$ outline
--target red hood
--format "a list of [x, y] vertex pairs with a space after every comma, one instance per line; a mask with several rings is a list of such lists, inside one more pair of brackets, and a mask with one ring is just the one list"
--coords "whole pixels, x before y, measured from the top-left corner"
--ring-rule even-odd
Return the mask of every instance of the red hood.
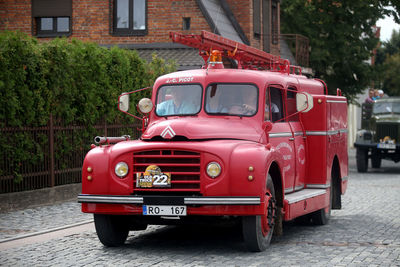
[[162, 137], [165, 139], [170, 139], [174, 136], [182, 136], [188, 139], [195, 139], [199, 140], [203, 139], [235, 139], [248, 140], [258, 142], [260, 139], [262, 132], [261, 126], [251, 119], [235, 117], [223, 118], [204, 119], [189, 117], [172, 117], [167, 119], [161, 119], [151, 123], [142, 136], [142, 139], [151, 139], [155, 137]]

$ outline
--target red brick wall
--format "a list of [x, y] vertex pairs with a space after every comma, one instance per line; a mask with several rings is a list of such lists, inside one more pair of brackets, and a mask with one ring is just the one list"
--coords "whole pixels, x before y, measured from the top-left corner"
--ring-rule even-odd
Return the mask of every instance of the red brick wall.
[[[112, 6], [113, 0], [72, 0], [73, 9], [72, 18], [72, 32], [71, 37], [86, 41], [93, 41], [100, 44], [124, 44], [166, 42], [170, 42], [169, 35], [169, 31], [182, 31], [182, 17], [191, 17], [191, 30], [185, 32], [197, 34], [202, 30], [211, 30], [199, 8], [195, 0], [177, 0], [173, 1], [159, 0], [148, 0], [148, 34], [144, 36], [120, 36], [111, 34], [112, 22]], [[31, 0], [0, 0], [0, 30], [20, 30], [29, 34], [32, 34]], [[231, 10], [250, 42], [252, 46], [262, 49], [262, 38], [258, 39], [254, 38], [253, 29], [253, 0], [226, 0], [229, 5]], [[279, 46], [275, 46], [271, 45], [271, 52], [275, 54], [279, 54]], [[41, 40], [48, 40], [48, 38], [41, 38]]]
[[[157, 0], [148, 0], [148, 34], [144, 36], [119, 36], [110, 34], [112, 26], [112, 16], [110, 16], [110, 11], [112, 14], [112, 0], [73, 0], [72, 3], [73, 12], [72, 17], [72, 33], [71, 37], [82, 40], [89, 41], [93, 41], [100, 44], [146, 43], [163, 42], [170, 42], [169, 35], [170, 31], [182, 31], [182, 17], [191, 17], [191, 30], [185, 32], [198, 34], [202, 30], [211, 30], [199, 8], [195, 0], [177, 0], [173, 1]], [[14, 30], [18, 29], [31, 35], [32, 28], [31, 7], [31, 0], [0, 0], [0, 30]], [[48, 38], [42, 38], [44, 41]]]
[[0, 0], [0, 30], [19, 30], [25, 32], [29, 34], [31, 33], [31, 21], [32, 23], [31, 14], [31, 1], [23, 0]]

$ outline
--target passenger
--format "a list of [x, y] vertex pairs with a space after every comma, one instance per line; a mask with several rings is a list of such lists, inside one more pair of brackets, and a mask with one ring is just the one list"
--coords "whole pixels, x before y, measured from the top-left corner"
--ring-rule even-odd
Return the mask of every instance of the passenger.
[[225, 113], [240, 114], [240, 111], [241, 105], [238, 100], [239, 98], [238, 93], [241, 93], [236, 90], [224, 90], [223, 93], [223, 97], [221, 97], [221, 113]]
[[373, 100], [374, 94], [374, 90], [372, 89], [370, 89], [368, 93], [368, 97], [365, 99], [365, 103], [372, 103], [375, 101]]
[[384, 98], [385, 96], [384, 91], [382, 90], [378, 90], [379, 96], [379, 98]]
[[[278, 106], [274, 103], [272, 101], [271, 106], [271, 111], [273, 114], [272, 118], [279, 117], [280, 112]], [[267, 102], [265, 110], [265, 120], [270, 120], [269, 104]], [[276, 118], [274, 121], [277, 120]]]
[[257, 90], [252, 90], [254, 89], [243, 92], [244, 96], [243, 97], [243, 106], [242, 104], [243, 110], [243, 114], [246, 115], [251, 115], [255, 113], [257, 109]]
[[379, 92], [376, 88], [374, 91], [374, 96], [371, 98], [374, 100], [376, 100], [380, 98], [379, 96]]
[[[278, 120], [275, 118], [279, 118], [280, 112], [279, 108], [278, 107], [274, 102], [274, 97], [271, 102], [271, 113], [273, 114], [272, 119], [273, 117], [273, 121], [274, 121]], [[265, 108], [264, 117], [265, 120], [269, 120], [271, 119], [270, 115], [269, 102], [269, 95], [267, 91], [266, 98], [266, 104]]]
[[163, 102], [157, 105], [156, 114], [162, 116], [174, 115], [189, 114], [194, 113], [196, 112], [196, 108], [192, 105], [190, 100], [189, 102], [186, 98], [185, 89], [182, 87], [177, 86], [171, 90], [172, 99]]

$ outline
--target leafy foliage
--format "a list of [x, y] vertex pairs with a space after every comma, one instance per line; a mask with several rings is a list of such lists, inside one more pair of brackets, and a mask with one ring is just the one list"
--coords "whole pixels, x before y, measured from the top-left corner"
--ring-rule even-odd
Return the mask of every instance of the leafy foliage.
[[392, 35], [390, 40], [382, 43], [377, 52], [375, 71], [375, 83], [377, 88], [382, 88], [384, 92], [391, 96], [400, 96], [400, 77], [399, 73], [400, 65], [400, 31], [393, 31]]
[[[17, 181], [22, 179], [21, 168], [33, 163], [43, 163], [48, 154], [48, 138], [43, 138], [43, 135], [36, 136], [26, 127], [47, 126], [51, 114], [54, 119], [54, 126], [80, 125], [86, 128], [67, 137], [63, 131], [55, 132], [55, 153], [56, 159], [60, 159], [67, 155], [79, 153], [83, 150], [87, 151], [90, 143], [98, 131], [94, 126], [105, 119], [110, 123], [117, 122], [121, 124], [132, 123], [132, 119], [117, 110], [118, 95], [125, 91], [151, 86], [158, 76], [174, 70], [176, 66], [171, 62], [167, 63], [163, 60], [154, 56], [152, 62], [148, 63], [141, 59], [135, 51], [126, 50], [115, 47], [108, 49], [100, 47], [96, 44], [74, 40], [60, 39], [55, 39], [47, 43], [40, 43], [35, 39], [19, 32], [1, 32], [0, 37], [0, 126], [2, 132], [0, 136], [0, 158], [5, 159], [0, 166], [0, 175], [15, 175]], [[149, 95], [150, 91], [135, 95], [136, 99]], [[6, 130], [7, 127], [20, 128], [18, 132]], [[69, 163], [63, 161], [61, 168], [67, 168]], [[132, 134], [136, 129], [127, 129], [126, 134]], [[5, 170], [5, 165], [11, 165], [12, 174], [10, 169]]]
[[[368, 62], [372, 54], [373, 49], [377, 47], [378, 41], [375, 35], [374, 26], [377, 20], [391, 14], [399, 22], [399, 17], [396, 11], [400, 10], [400, 4], [396, 1], [382, 0], [384, 1], [370, 0], [340, 1], [304, 0], [286, 0], [281, 2], [281, 20], [283, 33], [297, 33], [308, 37], [310, 41], [310, 66], [315, 72], [315, 76], [326, 81], [330, 93], [334, 93], [339, 87], [350, 100], [370, 84], [372, 77], [372, 69]], [[386, 7], [392, 5], [395, 11]]]

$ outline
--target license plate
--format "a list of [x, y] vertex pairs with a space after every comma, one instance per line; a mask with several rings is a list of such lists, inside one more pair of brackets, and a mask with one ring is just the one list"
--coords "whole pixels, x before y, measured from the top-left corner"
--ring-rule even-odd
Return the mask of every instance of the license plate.
[[383, 149], [396, 149], [396, 144], [380, 143], [379, 143], [377, 147]]
[[172, 216], [185, 216], [187, 215], [187, 211], [186, 206], [173, 206], [159, 205], [161, 206], [155, 205], [143, 205], [143, 215], [153, 215]]

